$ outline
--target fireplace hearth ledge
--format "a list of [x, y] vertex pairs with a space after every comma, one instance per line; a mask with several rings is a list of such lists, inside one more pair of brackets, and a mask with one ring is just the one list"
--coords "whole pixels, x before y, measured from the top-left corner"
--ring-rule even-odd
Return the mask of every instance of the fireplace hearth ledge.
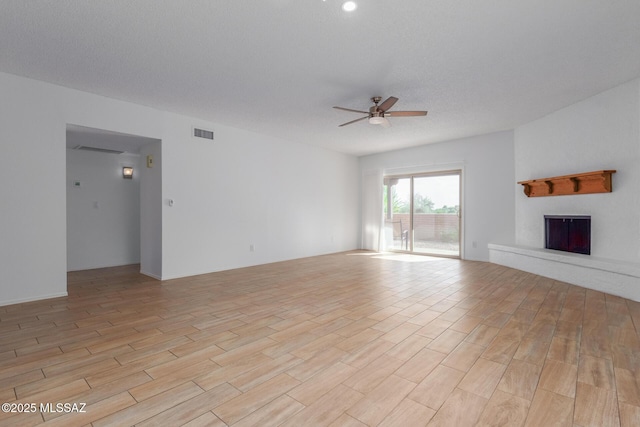
[[488, 247], [490, 255], [490, 262], [558, 280], [640, 302], [640, 263], [629, 262], [547, 249], [513, 245], [490, 243]]

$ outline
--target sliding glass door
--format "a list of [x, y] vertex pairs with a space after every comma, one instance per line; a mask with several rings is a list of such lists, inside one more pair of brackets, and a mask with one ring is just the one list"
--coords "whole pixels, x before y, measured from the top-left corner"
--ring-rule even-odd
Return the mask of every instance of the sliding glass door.
[[411, 246], [409, 239], [411, 223], [411, 178], [405, 177], [397, 178], [385, 178], [384, 183], [384, 192], [383, 197], [385, 220], [385, 234], [386, 250], [398, 250], [409, 251]]
[[445, 172], [385, 177], [383, 198], [385, 221], [385, 241], [387, 250], [408, 252], [451, 257], [460, 257], [460, 171], [449, 171]]

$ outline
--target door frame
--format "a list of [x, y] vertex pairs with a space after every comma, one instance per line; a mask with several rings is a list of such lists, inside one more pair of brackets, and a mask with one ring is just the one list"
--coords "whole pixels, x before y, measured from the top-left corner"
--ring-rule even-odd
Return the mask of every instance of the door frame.
[[[463, 223], [462, 219], [463, 211], [463, 195], [462, 191], [463, 183], [463, 168], [458, 168], [454, 169], [438, 170], [424, 172], [404, 173], [383, 175], [383, 187], [387, 186], [387, 215], [383, 217], [385, 222], [389, 219], [391, 199], [391, 186], [387, 184], [390, 180], [409, 179], [410, 188], [409, 191], [409, 248], [405, 250], [390, 249], [393, 252], [408, 253], [418, 255], [433, 256], [446, 258], [463, 259]], [[451, 175], [458, 175], [458, 201], [459, 205], [458, 214], [458, 255], [453, 255], [424, 252], [414, 252], [414, 178], [442, 176], [449, 176]]]

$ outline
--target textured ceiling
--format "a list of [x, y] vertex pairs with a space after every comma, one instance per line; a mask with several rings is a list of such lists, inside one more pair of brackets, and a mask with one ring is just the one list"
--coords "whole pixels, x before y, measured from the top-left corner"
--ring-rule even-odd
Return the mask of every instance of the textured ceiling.
[[[636, 77], [640, 76], [640, 0], [506, 0], [502, 1], [360, 0], [358, 9], [349, 15], [341, 10], [339, 0], [193, 0], [187, 1], [165, 0], [0, 0], [0, 71], [20, 75], [289, 140], [359, 155], [510, 129]], [[338, 124], [360, 117], [356, 114], [332, 109], [334, 105], [361, 110], [368, 109], [370, 96], [399, 97], [395, 110], [429, 110], [428, 117], [391, 118], [392, 128], [369, 125], [365, 120], [340, 129]]]

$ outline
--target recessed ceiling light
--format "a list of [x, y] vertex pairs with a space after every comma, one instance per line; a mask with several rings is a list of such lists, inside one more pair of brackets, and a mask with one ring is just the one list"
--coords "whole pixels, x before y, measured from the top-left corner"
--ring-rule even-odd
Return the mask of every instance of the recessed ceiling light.
[[357, 4], [353, 1], [347, 1], [343, 3], [342, 8], [344, 11], [349, 12], [353, 11], [357, 8]]

